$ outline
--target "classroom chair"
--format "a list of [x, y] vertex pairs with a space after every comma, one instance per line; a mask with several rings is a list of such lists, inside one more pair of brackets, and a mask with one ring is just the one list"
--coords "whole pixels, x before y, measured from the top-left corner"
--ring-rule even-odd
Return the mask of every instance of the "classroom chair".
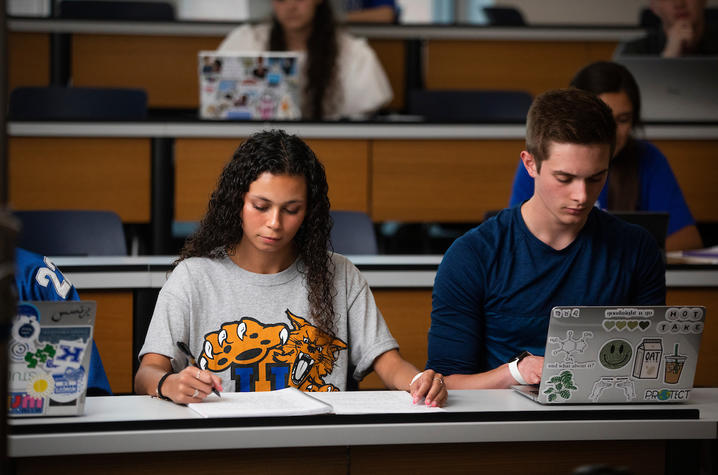
[[167, 2], [116, 1], [90, 1], [86, 0], [80, 1], [69, 0], [60, 2], [58, 14], [59, 18], [84, 19], [106, 19], [140, 21], [175, 21], [175, 14], [173, 6]]
[[483, 10], [488, 20], [489, 26], [525, 26], [527, 25], [519, 9], [511, 7], [484, 7]]
[[407, 109], [409, 114], [423, 116], [427, 121], [442, 122], [479, 122], [524, 123], [527, 113], [532, 101], [531, 93], [521, 91], [495, 90], [430, 90], [414, 89], [409, 92]]
[[98, 88], [50, 86], [46, 87], [20, 87], [12, 90], [9, 100], [9, 119], [14, 120], [141, 120], [145, 118], [147, 113], [147, 93], [140, 89]]
[[334, 222], [331, 232], [330, 240], [333, 250], [339, 254], [348, 255], [363, 255], [378, 254], [377, 238], [371, 218], [365, 213], [357, 211], [331, 211], [331, 216]]
[[124, 231], [121, 219], [117, 214], [111, 211], [67, 210], [38, 210], [34, 211], [16, 211], [12, 213], [20, 220], [21, 228], [18, 239], [18, 246], [34, 252], [48, 256], [127, 256], [127, 250]]

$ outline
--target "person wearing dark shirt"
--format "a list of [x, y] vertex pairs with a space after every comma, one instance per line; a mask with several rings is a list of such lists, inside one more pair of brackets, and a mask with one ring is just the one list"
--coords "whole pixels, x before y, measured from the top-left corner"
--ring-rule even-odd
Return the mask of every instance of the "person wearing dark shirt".
[[551, 307], [559, 305], [659, 305], [665, 302], [665, 269], [661, 253], [653, 237], [642, 228], [619, 220], [593, 206], [605, 183], [616, 140], [616, 125], [610, 108], [592, 93], [576, 89], [547, 91], [535, 99], [528, 113], [526, 148], [521, 154], [522, 162], [534, 182], [534, 192], [530, 199], [519, 205], [502, 211], [455, 241], [445, 255], [439, 267], [434, 284], [427, 367], [445, 375], [445, 383], [449, 389], [505, 388], [517, 383], [537, 384], [540, 380]]
[[705, 10], [706, 0], [650, 0], [650, 7], [653, 12], [661, 21], [659, 27], [648, 32], [645, 37], [628, 42], [622, 46], [618, 55], [654, 55], [671, 58], [695, 55], [718, 55], [718, 25], [707, 23], [705, 19]]

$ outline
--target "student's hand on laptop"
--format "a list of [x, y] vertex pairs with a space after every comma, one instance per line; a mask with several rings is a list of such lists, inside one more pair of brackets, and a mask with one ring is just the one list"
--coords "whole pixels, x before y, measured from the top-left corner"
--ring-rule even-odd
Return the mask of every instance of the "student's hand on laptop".
[[530, 355], [523, 358], [518, 365], [518, 369], [525, 381], [529, 384], [539, 384], [541, 379], [542, 370], [544, 361], [544, 357], [540, 356]]

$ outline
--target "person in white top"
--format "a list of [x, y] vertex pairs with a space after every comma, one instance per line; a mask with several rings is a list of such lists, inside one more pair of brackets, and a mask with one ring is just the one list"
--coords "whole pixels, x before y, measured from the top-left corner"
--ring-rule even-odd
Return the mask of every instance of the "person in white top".
[[227, 35], [217, 50], [250, 52], [269, 51], [291, 51], [303, 53], [300, 59], [302, 96], [302, 115], [304, 119], [316, 120], [349, 118], [356, 119], [366, 118], [391, 101], [393, 93], [386, 75], [375, 53], [364, 39], [357, 38], [337, 29], [330, 3], [325, 0], [272, 0], [273, 16], [270, 24], [240, 26]]

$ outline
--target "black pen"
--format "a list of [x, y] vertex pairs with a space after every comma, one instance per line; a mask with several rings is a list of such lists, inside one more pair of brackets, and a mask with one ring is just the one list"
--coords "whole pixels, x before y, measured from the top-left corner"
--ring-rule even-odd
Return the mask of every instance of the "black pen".
[[[199, 369], [199, 365], [197, 363], [188, 346], [184, 342], [178, 341], [177, 344], [178, 348], [187, 356], [190, 364], [195, 367]], [[219, 397], [221, 397], [220, 393], [216, 388], [212, 388], [212, 392]]]

